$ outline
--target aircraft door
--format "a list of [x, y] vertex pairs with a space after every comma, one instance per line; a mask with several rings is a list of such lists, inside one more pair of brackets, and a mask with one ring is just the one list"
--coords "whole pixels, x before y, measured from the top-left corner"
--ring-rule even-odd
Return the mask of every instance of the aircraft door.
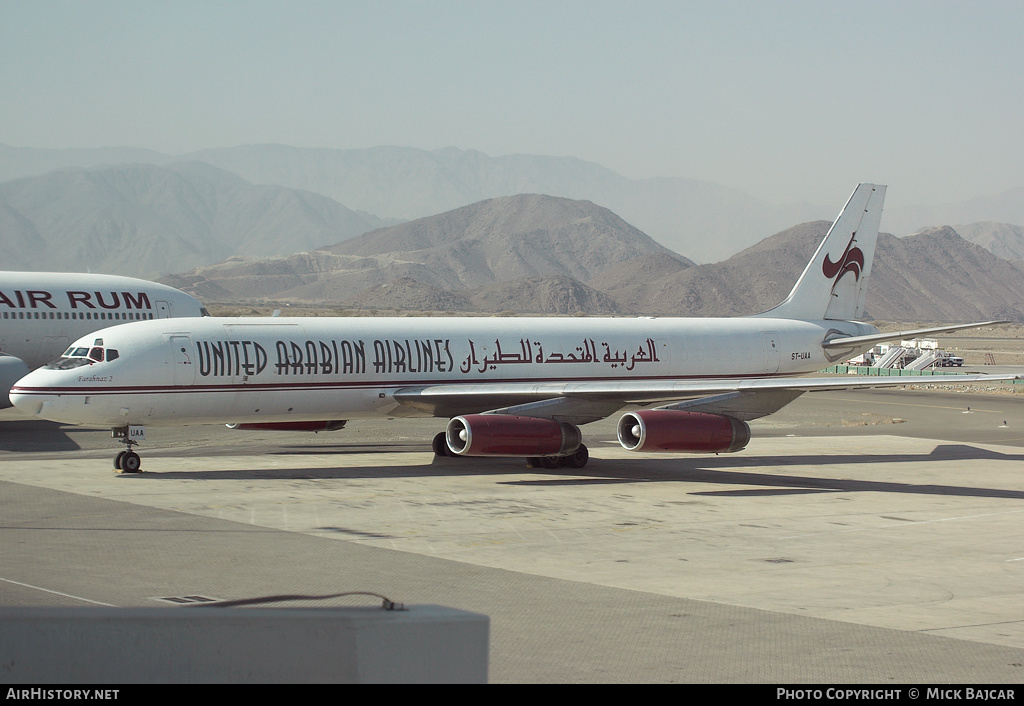
[[766, 353], [766, 363], [765, 372], [769, 374], [777, 373], [780, 367], [781, 353], [778, 334], [774, 332], [765, 332], [764, 337]]
[[166, 301], [157, 300], [155, 303], [156, 318], [162, 319], [171, 317], [171, 309], [170, 304]]
[[171, 346], [174, 365], [174, 385], [193, 385], [195, 378], [195, 351], [189, 336], [181, 335], [173, 335], [169, 340]]

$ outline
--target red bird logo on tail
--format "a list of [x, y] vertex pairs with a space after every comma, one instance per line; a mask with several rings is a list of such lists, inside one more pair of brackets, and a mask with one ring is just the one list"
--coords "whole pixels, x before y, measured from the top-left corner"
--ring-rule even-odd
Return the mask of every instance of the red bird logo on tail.
[[841, 258], [836, 262], [832, 262], [828, 254], [824, 260], [822, 270], [826, 278], [835, 280], [833, 287], [846, 272], [853, 272], [857, 281], [864, 266], [864, 256], [861, 250], [853, 245], [857, 233], [854, 232]]

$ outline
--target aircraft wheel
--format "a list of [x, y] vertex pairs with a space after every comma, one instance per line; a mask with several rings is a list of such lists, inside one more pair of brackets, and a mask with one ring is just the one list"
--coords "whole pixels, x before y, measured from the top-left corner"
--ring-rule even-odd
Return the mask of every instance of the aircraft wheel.
[[122, 470], [122, 465], [123, 459], [126, 453], [127, 452], [123, 451], [117, 454], [114, 460], [114, 470]]
[[440, 432], [433, 437], [432, 444], [432, 448], [435, 455], [439, 457], [446, 457], [450, 455], [450, 451], [447, 445], [445, 432]]
[[577, 451], [570, 455], [560, 458], [562, 465], [572, 468], [584, 468], [589, 459], [589, 453], [587, 447], [581, 444]]
[[549, 457], [541, 457], [541, 466], [546, 469], [551, 469], [558, 468], [561, 464], [561, 460], [559, 457], [551, 456]]
[[141, 465], [141, 460], [138, 454], [129, 450], [128, 452], [124, 452], [124, 456], [121, 460], [121, 469], [127, 473], [134, 473], [139, 472]]

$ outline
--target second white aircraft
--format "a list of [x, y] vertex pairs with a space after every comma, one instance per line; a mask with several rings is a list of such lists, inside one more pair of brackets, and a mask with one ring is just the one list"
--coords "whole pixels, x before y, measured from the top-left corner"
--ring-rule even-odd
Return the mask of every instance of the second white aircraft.
[[195, 317], [209, 315], [199, 301], [173, 287], [129, 277], [87, 273], [31, 272], [1, 271], [0, 276], [0, 408], [9, 407], [8, 392], [13, 384], [30, 370], [52, 361], [68, 348], [70, 343], [93, 331], [119, 323], [176, 317]]
[[[142, 425], [232, 424], [291, 429], [338, 429], [351, 418], [422, 416], [449, 417], [446, 430], [433, 440], [439, 455], [528, 457], [543, 465], [582, 467], [589, 457], [578, 426], [610, 416], [629, 404], [653, 407], [622, 413], [617, 426], [621, 446], [635, 451], [726, 452], [742, 449], [751, 437], [747, 421], [773, 413], [808, 390], [906, 384], [898, 378], [805, 378], [797, 377], [859, 354], [881, 341], [980, 325], [970, 324], [885, 334], [861, 321], [886, 187], [861, 183], [854, 192], [785, 301], [762, 315], [734, 318], [210, 318], [140, 322], [101, 330], [78, 341], [63, 358], [21, 379], [10, 393], [15, 406], [31, 415], [74, 424], [102, 425], [117, 429], [128, 447], [114, 462], [119, 469], [137, 471], [141, 463], [132, 448]], [[957, 381], [994, 380], [995, 376], [959, 376]]]

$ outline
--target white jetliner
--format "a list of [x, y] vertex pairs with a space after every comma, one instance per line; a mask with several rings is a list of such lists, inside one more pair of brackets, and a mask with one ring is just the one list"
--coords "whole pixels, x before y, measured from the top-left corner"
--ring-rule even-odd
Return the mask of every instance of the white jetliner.
[[[546, 466], [583, 467], [589, 456], [577, 426], [604, 418], [631, 404], [655, 408], [624, 412], [617, 425], [621, 446], [635, 451], [724, 452], [742, 450], [751, 436], [747, 421], [771, 414], [807, 391], [907, 384], [900, 378], [796, 377], [861, 353], [878, 342], [983, 325], [979, 323], [883, 334], [873, 326], [849, 320], [861, 317], [886, 187], [864, 184], [857, 188], [785, 301], [762, 315], [737, 318], [215, 318], [147, 322], [104, 329], [77, 341], [63, 358], [21, 379], [11, 393], [12, 401], [25, 413], [61, 422], [111, 426], [129, 447], [115, 459], [115, 467], [136, 472], [141, 460], [131, 448], [140, 436], [139, 426], [227, 423], [242, 427], [319, 430], [340, 428], [348, 418], [428, 416], [450, 418], [446, 431], [433, 439], [437, 455], [529, 457]], [[963, 375], [957, 381], [997, 380], [996, 376]]]
[[187, 294], [168, 286], [128, 277], [81, 273], [53, 273], [0, 271], [0, 408], [9, 407], [8, 393], [13, 384], [33, 369], [54, 360], [67, 350], [70, 343], [91, 332], [121, 322], [180, 317], [208, 316], [201, 303]]

